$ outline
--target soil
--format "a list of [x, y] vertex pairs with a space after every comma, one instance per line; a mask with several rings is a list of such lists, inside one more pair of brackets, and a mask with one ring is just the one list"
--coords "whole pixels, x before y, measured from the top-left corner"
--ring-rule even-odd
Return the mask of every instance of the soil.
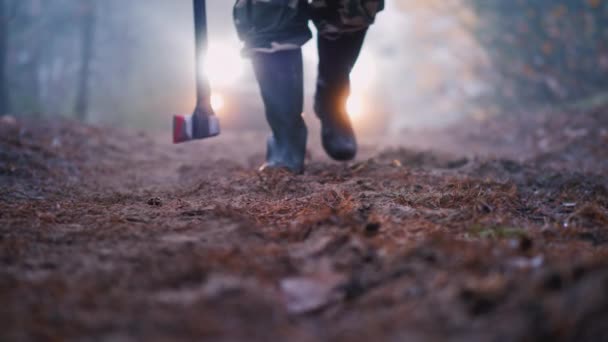
[[225, 134], [219, 139], [174, 146], [165, 137], [63, 121], [32, 122], [3, 118], [0, 122], [0, 341], [50, 340], [145, 341], [190, 340], [246, 341], [419, 341], [608, 341], [608, 107], [590, 111], [517, 115], [412, 135], [400, 143], [363, 144], [361, 159], [345, 164], [329, 162], [318, 149], [312, 149], [305, 174], [299, 177], [280, 170], [259, 172], [255, 169], [263, 158], [263, 139], [258, 133]]

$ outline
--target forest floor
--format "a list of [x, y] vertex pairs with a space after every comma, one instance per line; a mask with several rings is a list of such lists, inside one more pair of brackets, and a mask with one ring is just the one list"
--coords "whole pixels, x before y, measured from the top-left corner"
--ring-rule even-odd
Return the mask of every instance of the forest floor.
[[330, 162], [313, 148], [305, 175], [296, 176], [280, 171], [259, 173], [256, 168], [263, 158], [263, 139], [257, 134], [226, 134], [215, 140], [175, 146], [149, 135], [64, 121], [36, 123], [5, 118], [0, 119], [0, 341], [59, 340], [131, 341], [201, 340], [238, 341], [419, 341], [608, 341], [608, 107], [595, 110], [525, 114], [433, 131], [403, 136], [403, 147], [365, 143], [359, 160], [346, 164]]

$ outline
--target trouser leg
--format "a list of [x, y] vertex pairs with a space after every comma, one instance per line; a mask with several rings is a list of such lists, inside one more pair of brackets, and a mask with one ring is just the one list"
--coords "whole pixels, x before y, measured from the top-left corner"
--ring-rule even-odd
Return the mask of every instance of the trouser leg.
[[277, 168], [286, 168], [298, 174], [303, 171], [307, 137], [307, 129], [302, 117], [303, 105], [303, 67], [301, 46], [309, 40], [312, 36], [308, 26], [308, 0], [237, 0], [234, 9], [234, 20], [240, 38], [244, 43], [244, 52], [251, 59], [264, 105], [266, 117], [272, 133], [267, 142], [267, 157], [264, 167]]
[[317, 84], [315, 98], [315, 111], [322, 123], [322, 140], [323, 146], [328, 155], [337, 160], [349, 160], [355, 157], [357, 150], [357, 143], [352, 125], [346, 109], [346, 103], [350, 93], [350, 74], [356, 62], [362, 47], [369, 26], [374, 22], [376, 14], [384, 8], [384, 0], [344, 0], [338, 1], [312, 0], [310, 7], [310, 14], [316, 25], [319, 33], [318, 42], [319, 59]]
[[333, 158], [337, 160], [349, 160], [355, 157], [357, 150], [357, 143], [352, 125], [346, 109], [346, 103], [350, 93], [350, 74], [360, 53], [367, 30], [362, 30], [356, 32], [344, 33], [332, 39], [320, 35], [318, 39], [319, 61], [317, 82], [315, 98], [315, 111], [322, 123], [322, 141], [325, 151]]
[[292, 49], [298, 49], [311, 39], [312, 35], [308, 26], [309, 14], [307, 0], [237, 0], [235, 4], [233, 14], [235, 26], [240, 39], [244, 42], [244, 52], [248, 55], [254, 52], [274, 52]]

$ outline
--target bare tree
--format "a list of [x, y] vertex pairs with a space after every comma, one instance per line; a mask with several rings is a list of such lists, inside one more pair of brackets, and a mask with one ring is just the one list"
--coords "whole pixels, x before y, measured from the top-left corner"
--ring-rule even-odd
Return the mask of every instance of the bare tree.
[[89, 83], [91, 72], [91, 62], [93, 57], [93, 53], [95, 34], [96, 10], [95, 1], [88, 1], [83, 4], [83, 12], [81, 16], [81, 67], [79, 73], [79, 77], [75, 110], [76, 116], [81, 120], [86, 120], [88, 115], [89, 105]]
[[8, 15], [5, 0], [0, 0], [0, 115], [4, 115], [8, 113], [10, 109], [9, 107], [8, 88], [6, 72], [6, 68], [8, 52]]

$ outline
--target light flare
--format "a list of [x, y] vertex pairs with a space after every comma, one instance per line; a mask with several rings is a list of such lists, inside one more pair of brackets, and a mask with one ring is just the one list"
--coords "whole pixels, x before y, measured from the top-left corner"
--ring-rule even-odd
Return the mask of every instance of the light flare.
[[356, 121], [360, 120], [363, 115], [365, 111], [365, 107], [362, 94], [353, 94], [347, 99], [346, 108], [347, 112], [352, 121]]
[[212, 93], [210, 97], [210, 103], [213, 110], [217, 113], [217, 112], [221, 112], [222, 110], [225, 106], [225, 101], [224, 96], [218, 93]]
[[203, 70], [212, 88], [222, 88], [231, 87], [238, 83], [243, 76], [246, 66], [246, 62], [240, 55], [239, 47], [231, 44], [216, 42], [211, 42], [204, 59]]

